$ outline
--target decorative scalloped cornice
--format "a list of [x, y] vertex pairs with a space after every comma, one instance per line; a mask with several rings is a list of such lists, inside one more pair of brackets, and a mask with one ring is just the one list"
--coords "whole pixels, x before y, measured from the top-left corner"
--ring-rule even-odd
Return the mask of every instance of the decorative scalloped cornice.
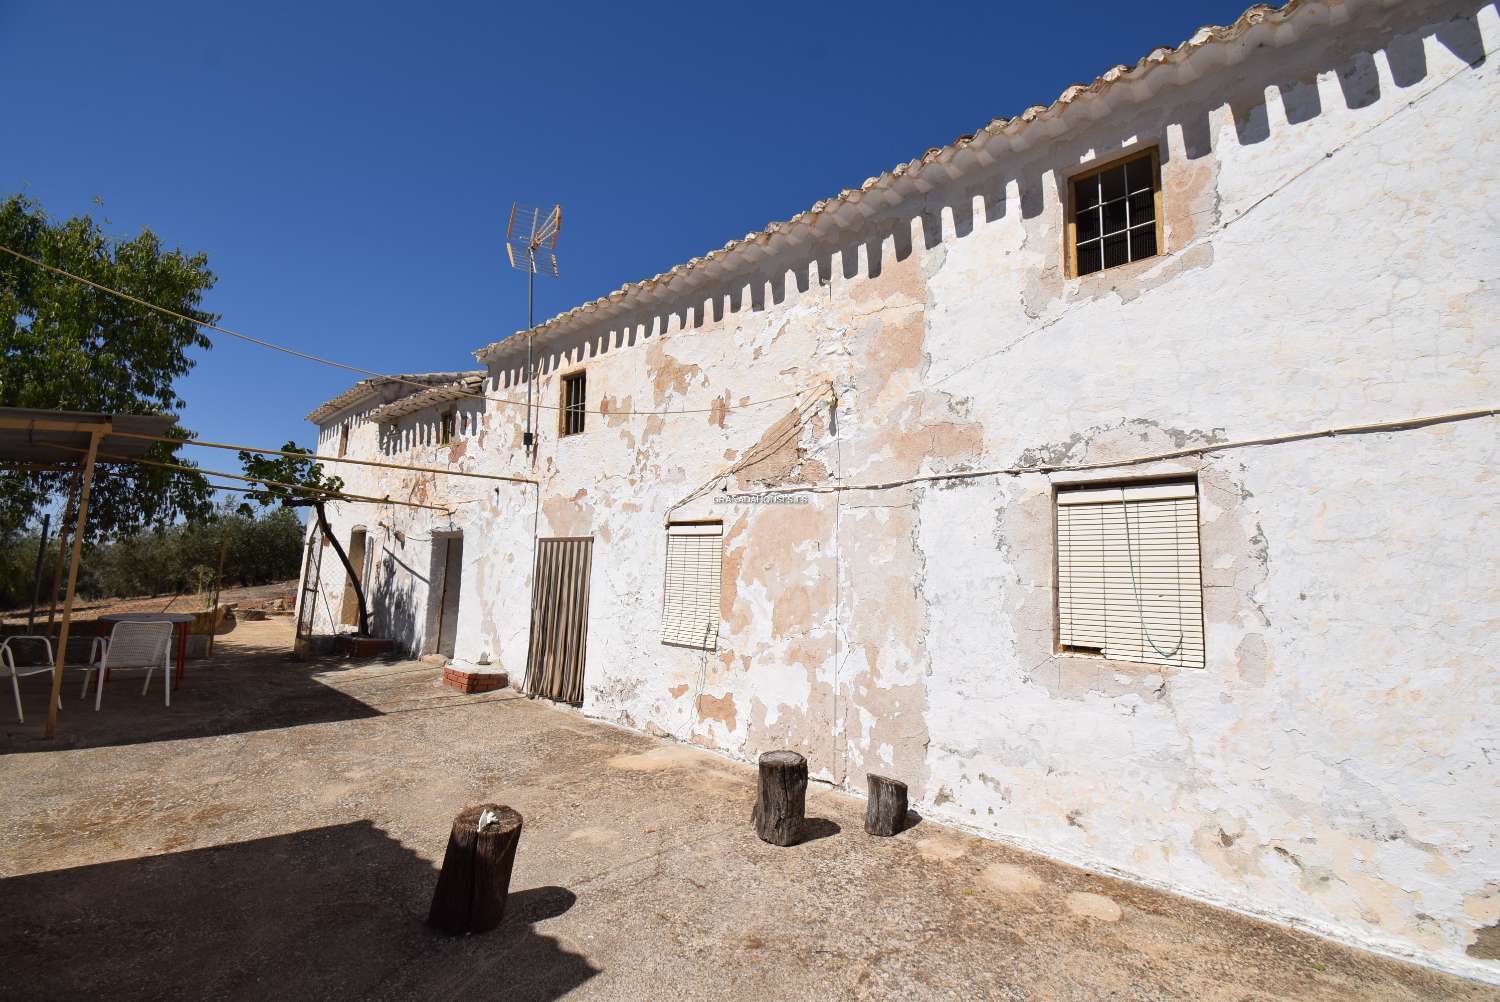
[[482, 371], [464, 370], [459, 371], [402, 374], [388, 377], [379, 377], [362, 380], [333, 398], [326, 401], [307, 415], [305, 419], [313, 424], [321, 424], [334, 415], [374, 396], [389, 386], [407, 386], [414, 382], [432, 386], [455, 383], [484, 375]]
[[[997, 118], [974, 134], [962, 136], [947, 146], [929, 149], [923, 156], [897, 166], [782, 222], [777, 222], [641, 282], [626, 285], [608, 295], [567, 310], [532, 328], [536, 336], [561, 333], [565, 328], [611, 315], [646, 294], [685, 291], [682, 283], [711, 267], [716, 272], [751, 261], [751, 252], [762, 258], [805, 237], [816, 227], [842, 227], [838, 212], [879, 196], [886, 203], [949, 181], [953, 175], [944, 166], [966, 152], [993, 160], [996, 144], [1006, 144], [1011, 151], [1032, 143], [1039, 128], [1051, 139], [1065, 128], [1062, 120], [1072, 108], [1084, 106], [1126, 83], [1131, 96], [1148, 97], [1159, 75], [1176, 71], [1176, 79], [1190, 79], [1198, 74], [1187, 66], [1201, 51], [1218, 48], [1223, 58], [1205, 69], [1220, 69], [1231, 64], [1239, 53], [1229, 46], [1262, 27], [1278, 33], [1284, 26], [1329, 21], [1336, 11], [1368, 3], [1391, 7], [1402, 0], [1289, 0], [1283, 7], [1255, 4], [1228, 26], [1204, 26], [1175, 48], [1157, 47], [1132, 66], [1117, 65], [1087, 84], [1073, 84], [1049, 106], [1031, 106], [1014, 118]], [[474, 351], [475, 359], [485, 364], [506, 349], [525, 343], [508, 337]], [[927, 182], [923, 175], [936, 170], [944, 171], [935, 181]], [[1278, 43], [1294, 40], [1289, 37], [1276, 39]], [[1153, 86], [1138, 86], [1150, 79]]]
[[472, 397], [482, 389], [485, 374], [482, 370], [468, 373], [465, 377], [448, 383], [439, 384], [424, 390], [419, 390], [373, 409], [366, 416], [377, 423], [387, 423], [425, 408]]

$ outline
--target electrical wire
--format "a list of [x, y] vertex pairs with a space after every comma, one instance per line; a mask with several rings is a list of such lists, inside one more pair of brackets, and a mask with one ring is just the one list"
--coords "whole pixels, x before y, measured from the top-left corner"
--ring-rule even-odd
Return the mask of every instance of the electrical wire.
[[[355, 494], [340, 491], [334, 492], [302, 485], [165, 462], [99, 452], [95, 454], [98, 461], [107, 462], [128, 463], [159, 468], [182, 473], [221, 477], [248, 483], [279, 487], [331, 500], [396, 505], [439, 511], [451, 516], [452, 510], [441, 506], [422, 504], [417, 502], [396, 500], [388, 497], [381, 498]], [[88, 449], [50, 442], [48, 447], [79, 453], [88, 453]]]
[[[1115, 468], [1204, 455], [1245, 448], [1276, 445], [1319, 438], [1409, 430], [1440, 424], [1500, 416], [1500, 406], [1376, 423], [1336, 427], [1321, 430], [1239, 440], [1095, 463], [1067, 465], [1049, 464], [1026, 467], [985, 468], [918, 475], [887, 481], [862, 484], [793, 485], [743, 493], [758, 495], [805, 493], [827, 494], [848, 491], [876, 491], [923, 483], [969, 480], [999, 476], [1046, 475]], [[672, 507], [680, 507], [686, 500]]]
[[377, 461], [261, 448], [235, 444], [214, 442], [200, 439], [184, 439], [118, 431], [112, 431], [110, 436], [166, 443], [181, 446], [194, 446], [281, 456], [319, 462], [330, 462], [445, 475], [536, 485], [537, 481], [533, 479], [503, 475]]
[[[145, 308], [245, 342], [302, 359], [375, 379], [414, 386], [422, 390], [432, 390], [433, 384], [389, 374], [316, 355], [246, 334], [158, 305], [47, 263], [0, 243], [0, 251], [45, 270]], [[634, 416], [667, 416], [731, 412], [757, 407], [798, 396], [803, 391], [799, 390], [777, 396], [734, 405], [724, 404], [702, 408], [687, 408], [674, 410], [600, 409], [584, 409], [584, 413], [595, 414], [605, 417]], [[454, 387], [450, 391], [465, 397], [518, 407], [527, 407], [526, 402], [486, 394], [480, 391]], [[559, 405], [536, 403], [531, 405], [539, 409], [561, 411], [569, 408]]]
[[[1328, 149], [1321, 155], [1263, 193], [1237, 214], [1178, 248], [1160, 253], [1155, 260], [1162, 262], [1175, 259], [1215, 237], [1254, 212], [1265, 203], [1350, 146], [1425, 100], [1478, 64], [1463, 66], [1425, 91], [1358, 132]], [[1055, 316], [1023, 332], [1008, 342], [968, 361], [927, 382], [926, 388], [935, 387], [983, 363], [996, 359], [1030, 338], [1056, 325], [1077, 310], [1090, 304], [1092, 300], [1080, 299], [1065, 307]], [[1495, 53], [1486, 50], [1482, 54], [1485, 60]]]
[[[1138, 616], [1144, 637], [1160, 657], [1170, 660], [1181, 651], [1186, 636], [1181, 623], [1181, 601], [1176, 603], [1179, 622], [1179, 635], [1174, 646], [1170, 652], [1162, 650], [1153, 639], [1148, 621], [1144, 611], [1140, 580], [1136, 563], [1131, 531], [1130, 518], [1132, 503], [1122, 500], [1122, 514], [1125, 528], [1126, 550], [1130, 574]], [[1180, 560], [1180, 540], [1177, 527], [1178, 517], [1175, 511], [1173, 516], [1174, 534], [1174, 561]], [[1174, 575], [1178, 572], [1174, 566]]]

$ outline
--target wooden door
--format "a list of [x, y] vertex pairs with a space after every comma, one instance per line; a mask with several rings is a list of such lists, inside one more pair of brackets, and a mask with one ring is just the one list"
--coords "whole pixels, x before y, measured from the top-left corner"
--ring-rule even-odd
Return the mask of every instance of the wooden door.
[[592, 537], [538, 539], [534, 574], [526, 684], [527, 693], [575, 705], [582, 704], [587, 634]]
[[[365, 583], [364, 571], [366, 562], [367, 534], [365, 529], [359, 528], [352, 531], [347, 555], [350, 563], [355, 569], [360, 585]], [[353, 579], [349, 579], [346, 571], [346, 580], [341, 609], [341, 625], [358, 625], [359, 621], [358, 613], [359, 609], [358, 597], [353, 586]]]
[[435, 652], [449, 658], [454, 657], [461, 588], [463, 539], [460, 535], [446, 538], [446, 550], [444, 558], [438, 621], [438, 635]]

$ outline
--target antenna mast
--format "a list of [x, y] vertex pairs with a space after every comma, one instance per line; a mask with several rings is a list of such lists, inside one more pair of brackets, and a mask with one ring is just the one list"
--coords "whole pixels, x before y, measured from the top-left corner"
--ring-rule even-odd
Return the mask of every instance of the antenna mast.
[[534, 279], [539, 270], [554, 277], [559, 275], [556, 248], [561, 224], [561, 205], [556, 203], [550, 210], [523, 207], [513, 203], [506, 231], [506, 248], [510, 267], [527, 272], [527, 391], [526, 426], [522, 443], [528, 452], [534, 451], [535, 439], [532, 428], [534, 367], [532, 341], [534, 334]]

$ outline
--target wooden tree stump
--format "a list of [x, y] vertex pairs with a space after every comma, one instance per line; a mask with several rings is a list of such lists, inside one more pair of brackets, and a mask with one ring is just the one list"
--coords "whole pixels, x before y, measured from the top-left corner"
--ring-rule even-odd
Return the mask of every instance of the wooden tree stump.
[[485, 804], [463, 808], [454, 820], [428, 918], [430, 926], [451, 934], [489, 931], [502, 922], [523, 820], [519, 813], [504, 805]]
[[758, 835], [763, 841], [783, 847], [793, 845], [800, 840], [805, 814], [805, 797], [808, 779], [807, 763], [803, 755], [790, 751], [775, 751], [762, 754], [759, 759], [759, 786], [757, 802], [752, 815]]
[[867, 774], [868, 793], [865, 829], [869, 834], [879, 836], [892, 836], [904, 829], [908, 808], [908, 789], [905, 782], [873, 774]]

